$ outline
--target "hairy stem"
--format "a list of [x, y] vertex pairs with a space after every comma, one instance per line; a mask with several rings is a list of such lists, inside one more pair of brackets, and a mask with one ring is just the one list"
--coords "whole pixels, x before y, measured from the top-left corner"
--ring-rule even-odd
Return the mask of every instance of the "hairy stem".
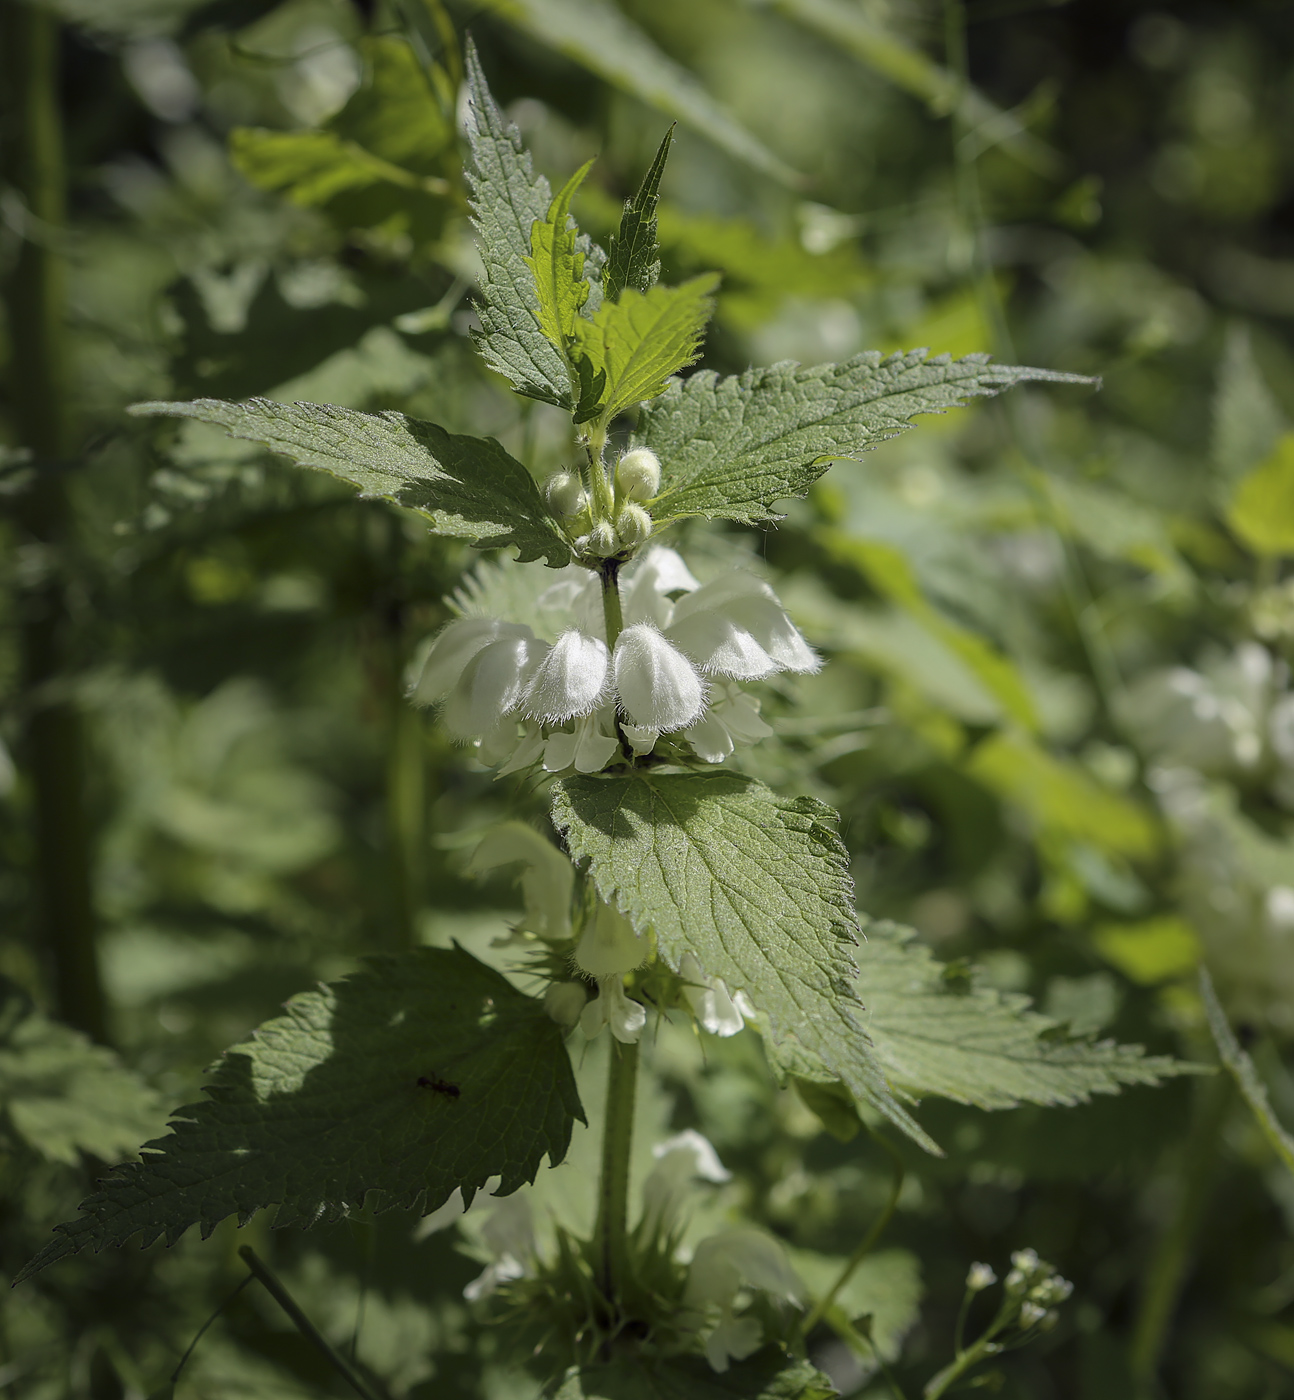
[[50, 13], [37, 7], [13, 2], [0, 6], [0, 54], [4, 55], [6, 107], [4, 176], [20, 203], [22, 240], [4, 290], [10, 341], [17, 348], [8, 367], [9, 404], [19, 443], [30, 451], [35, 481], [15, 510], [19, 531], [48, 562], [21, 600], [23, 669], [27, 719], [24, 749], [32, 802], [34, 935], [50, 961], [59, 1016], [101, 1042], [108, 1039], [107, 1013], [97, 954], [91, 880], [91, 839], [85, 799], [86, 762], [82, 715], [66, 684], [71, 649], [66, 554], [73, 532], [67, 486], [69, 444], [73, 441], [64, 356], [65, 302], [65, 177], [58, 100], [58, 28]]
[[600, 570], [600, 575], [606, 636], [606, 644], [609, 650], [613, 650], [624, 626], [622, 608], [618, 584], [618, 575], [619, 565], [617, 561], [607, 559]]
[[271, 1269], [262, 1261], [249, 1246], [242, 1246], [237, 1253], [250, 1271], [263, 1285], [287, 1315], [302, 1336], [324, 1356], [333, 1368], [363, 1400], [375, 1400], [374, 1393], [335, 1349], [326, 1340], [306, 1315]]
[[898, 1152], [883, 1138], [874, 1134], [874, 1140], [887, 1152], [891, 1160], [892, 1178], [890, 1194], [885, 1207], [864, 1237], [829, 1290], [810, 1311], [801, 1325], [801, 1335], [806, 1338], [828, 1313], [842, 1290], [873, 1249], [895, 1213], [905, 1177], [905, 1166]]
[[1139, 1396], [1154, 1393], [1154, 1379], [1183, 1286], [1189, 1275], [1197, 1234], [1204, 1217], [1214, 1180], [1223, 1124], [1231, 1096], [1230, 1079], [1220, 1075], [1197, 1086], [1196, 1115], [1188, 1140], [1176, 1160], [1180, 1163], [1175, 1210], [1154, 1251], [1147, 1270], [1129, 1353], [1130, 1366]]
[[601, 1288], [608, 1299], [614, 1301], [622, 1296], [628, 1275], [628, 1196], [639, 1051], [638, 1045], [613, 1042], [608, 1073], [601, 1168], [594, 1240], [595, 1259]]

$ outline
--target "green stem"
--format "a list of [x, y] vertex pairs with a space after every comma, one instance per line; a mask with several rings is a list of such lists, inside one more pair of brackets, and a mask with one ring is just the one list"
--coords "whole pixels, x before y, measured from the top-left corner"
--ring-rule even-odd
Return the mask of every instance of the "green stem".
[[810, 1311], [801, 1325], [801, 1336], [807, 1338], [813, 1329], [822, 1321], [834, 1304], [841, 1291], [873, 1249], [895, 1213], [905, 1177], [905, 1165], [895, 1148], [883, 1138], [874, 1133], [873, 1138], [891, 1157], [892, 1180], [890, 1194], [885, 1207], [862, 1240], [829, 1290]]
[[386, 821], [395, 911], [395, 941], [402, 950], [417, 944], [416, 922], [423, 895], [422, 873], [425, 844], [425, 792], [426, 762], [422, 716], [403, 698], [398, 669], [391, 699], [392, 708], [386, 758]]
[[1186, 1145], [1175, 1157], [1180, 1164], [1175, 1213], [1159, 1240], [1147, 1270], [1129, 1353], [1130, 1366], [1139, 1396], [1153, 1393], [1155, 1375], [1183, 1286], [1187, 1280], [1198, 1230], [1202, 1224], [1212, 1189], [1225, 1117], [1229, 1106], [1231, 1086], [1228, 1078], [1220, 1075], [1198, 1085], [1195, 1119]]
[[600, 573], [607, 648], [613, 650], [623, 629], [623, 616], [618, 584], [618, 561], [608, 560], [603, 563]]
[[606, 1297], [613, 1302], [623, 1296], [628, 1277], [628, 1198], [639, 1050], [638, 1045], [613, 1042], [608, 1073], [601, 1166], [594, 1240], [594, 1250], [600, 1285]]
[[59, 1015], [100, 1042], [108, 1039], [107, 1011], [97, 956], [91, 878], [91, 840], [85, 800], [86, 757], [81, 712], [67, 692], [71, 623], [67, 596], [66, 557], [73, 531], [66, 478], [71, 432], [64, 350], [66, 294], [62, 243], [65, 221], [65, 176], [58, 99], [58, 27], [47, 10], [13, 0], [0, 4], [0, 50], [5, 60], [6, 128], [5, 177], [23, 203], [23, 239], [4, 291], [13, 354], [9, 366], [9, 407], [19, 443], [30, 451], [36, 480], [15, 511], [20, 531], [52, 561], [43, 579], [30, 588], [21, 601], [24, 689], [28, 711], [24, 749], [33, 810], [34, 851], [32, 869], [37, 944], [49, 955]]
[[326, 1340], [297, 1304], [277, 1277], [249, 1246], [241, 1246], [238, 1253], [250, 1271], [263, 1285], [287, 1315], [302, 1336], [322, 1354], [337, 1372], [363, 1400], [376, 1400], [374, 1393], [334, 1348]]

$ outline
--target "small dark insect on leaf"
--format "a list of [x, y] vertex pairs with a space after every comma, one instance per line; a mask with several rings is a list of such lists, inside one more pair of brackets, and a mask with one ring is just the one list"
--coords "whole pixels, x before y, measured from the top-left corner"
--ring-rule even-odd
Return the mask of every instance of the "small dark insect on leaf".
[[419, 1076], [416, 1086], [429, 1089], [453, 1099], [459, 1098], [461, 1093], [459, 1086], [438, 1077]]

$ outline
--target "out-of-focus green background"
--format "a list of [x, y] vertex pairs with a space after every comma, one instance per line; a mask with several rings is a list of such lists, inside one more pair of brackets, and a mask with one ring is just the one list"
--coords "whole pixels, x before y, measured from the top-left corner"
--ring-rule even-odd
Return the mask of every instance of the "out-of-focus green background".
[[[108, 1162], [129, 1153], [199, 1089], [203, 1067], [296, 992], [374, 952], [458, 937], [480, 952], [504, 926], [517, 892], [462, 874], [473, 841], [500, 816], [543, 822], [543, 790], [487, 774], [402, 701], [404, 669], [474, 554], [429, 537], [418, 520], [191, 423], [177, 430], [124, 414], [139, 399], [265, 396], [399, 410], [501, 440], [540, 473], [570, 457], [559, 414], [515, 399], [474, 358], [457, 116], [458, 45], [470, 29], [494, 89], [550, 178], [599, 156], [576, 213], [596, 238], [608, 233], [671, 120], [681, 120], [659, 219], [667, 280], [715, 267], [725, 276], [703, 363], [720, 370], [922, 345], [1103, 376], [1103, 391], [1031, 390], [939, 420], [832, 474], [773, 530], [692, 530], [689, 558], [762, 557], [805, 633], [832, 658], [821, 676], [763, 693], [779, 737], [744, 755], [746, 770], [839, 807], [863, 910], [907, 922], [956, 970], [965, 958], [1069, 1027], [1209, 1059], [1192, 972], [1203, 956], [1285, 1122], [1294, 1122], [1294, 437], [1294, 9], [1272, 0], [1156, 6], [1103, 0], [503, 0], [479, 5], [329, 0], [1, 0], [6, 35], [0, 271], [6, 281], [0, 444], [0, 1133], [0, 1256], [12, 1275]], [[946, 1360], [966, 1266], [1033, 1245], [1077, 1284], [1058, 1331], [1000, 1365], [1000, 1394], [1032, 1400], [1271, 1400], [1294, 1394], [1294, 1184], [1220, 1079], [1196, 1079], [1071, 1109], [920, 1109], [948, 1159], [912, 1159], [900, 1212], [859, 1293], [909, 1395]], [[202, 1320], [241, 1277], [235, 1246], [252, 1236], [336, 1344], [355, 1347], [395, 1396], [508, 1400], [536, 1393], [461, 1290], [479, 1269], [453, 1238], [391, 1215], [274, 1238], [266, 1225], [64, 1263], [0, 1301], [0, 1390], [25, 1397], [143, 1397], [162, 1385]], [[701, 1127], [737, 1176], [730, 1191], [799, 1251], [845, 1253], [885, 1200], [888, 1167], [872, 1148], [830, 1140], [741, 1038], [656, 1058], [658, 1126]], [[206, 1335], [179, 1389], [197, 1398], [330, 1395], [335, 1381], [267, 1299], [244, 1292]], [[844, 1393], [888, 1393], [845, 1349], [819, 1357]], [[41, 115], [40, 43], [57, 78], [61, 129]], [[42, 304], [31, 289], [50, 269], [65, 285]], [[92, 1052], [61, 1021], [113, 1048]]]

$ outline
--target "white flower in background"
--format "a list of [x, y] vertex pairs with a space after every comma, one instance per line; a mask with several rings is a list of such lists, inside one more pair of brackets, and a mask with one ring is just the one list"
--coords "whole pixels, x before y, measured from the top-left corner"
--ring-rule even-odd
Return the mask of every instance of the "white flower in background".
[[706, 978], [695, 956], [689, 952], [681, 957], [679, 972], [684, 981], [683, 995], [697, 1020], [705, 1030], [721, 1037], [730, 1037], [743, 1029], [746, 1021], [754, 1018], [756, 1011], [743, 991], [731, 995], [723, 980], [717, 977]]
[[464, 1288], [464, 1298], [474, 1302], [494, 1292], [501, 1284], [527, 1276], [535, 1259], [535, 1243], [532, 1216], [528, 1200], [518, 1195], [502, 1198], [480, 1230], [481, 1241], [493, 1258], [481, 1274]]
[[649, 950], [646, 940], [637, 934], [627, 919], [608, 904], [599, 903], [593, 915], [586, 923], [575, 952], [575, 961], [582, 971], [597, 977], [632, 971], [645, 961]]
[[[655, 545], [623, 568], [619, 577], [624, 626], [613, 649], [607, 647], [599, 577], [578, 565], [562, 571], [536, 601], [544, 617], [566, 617], [566, 625], [541, 638], [525, 624], [471, 614], [452, 621], [435, 637], [416, 666], [410, 697], [419, 705], [443, 703], [442, 718], [456, 739], [477, 739], [481, 760], [507, 774], [540, 762], [549, 771], [599, 772], [615, 760], [623, 739], [635, 756], [652, 752], [661, 734], [680, 734], [704, 761], [722, 762], [738, 744], [754, 743], [772, 732], [759, 716], [758, 702], [740, 692], [737, 683], [766, 678], [780, 672], [814, 673], [821, 664], [764, 581], [736, 568], [701, 586], [675, 551]], [[621, 459], [622, 493], [632, 501], [659, 483], [659, 464]]]
[[1133, 687], [1121, 707], [1122, 717], [1144, 752], [1160, 765], [1185, 767], [1213, 776], [1269, 777], [1273, 795], [1289, 810], [1294, 810], [1294, 695], [1289, 690], [1289, 668], [1256, 642], [1245, 642], [1228, 655], [1208, 657], [1197, 670], [1181, 666], [1148, 674]]
[[990, 1287], [997, 1282], [997, 1277], [991, 1266], [986, 1263], [976, 1262], [971, 1265], [966, 1278], [966, 1289], [973, 1293], [981, 1292]]
[[642, 1189], [644, 1225], [650, 1230], [670, 1233], [681, 1224], [682, 1206], [696, 1180], [722, 1185], [731, 1179], [731, 1173], [724, 1167], [711, 1143], [694, 1129], [687, 1129], [652, 1148], [656, 1165], [644, 1180]]
[[757, 1350], [764, 1340], [761, 1324], [751, 1316], [736, 1317], [735, 1311], [738, 1295], [745, 1288], [760, 1290], [777, 1299], [797, 1304], [803, 1296], [804, 1289], [777, 1239], [754, 1227], [737, 1227], [706, 1238], [697, 1247], [690, 1266], [683, 1299], [685, 1306], [709, 1318], [719, 1315], [705, 1343], [705, 1353], [712, 1368], [719, 1373], [727, 1370], [731, 1359], [742, 1360]]
[[551, 841], [523, 822], [513, 820], [501, 823], [490, 830], [475, 849], [465, 868], [469, 876], [483, 876], [508, 867], [519, 867], [518, 882], [521, 887], [524, 910], [523, 927], [543, 938], [558, 940], [570, 937], [571, 907], [574, 878], [571, 862]]

